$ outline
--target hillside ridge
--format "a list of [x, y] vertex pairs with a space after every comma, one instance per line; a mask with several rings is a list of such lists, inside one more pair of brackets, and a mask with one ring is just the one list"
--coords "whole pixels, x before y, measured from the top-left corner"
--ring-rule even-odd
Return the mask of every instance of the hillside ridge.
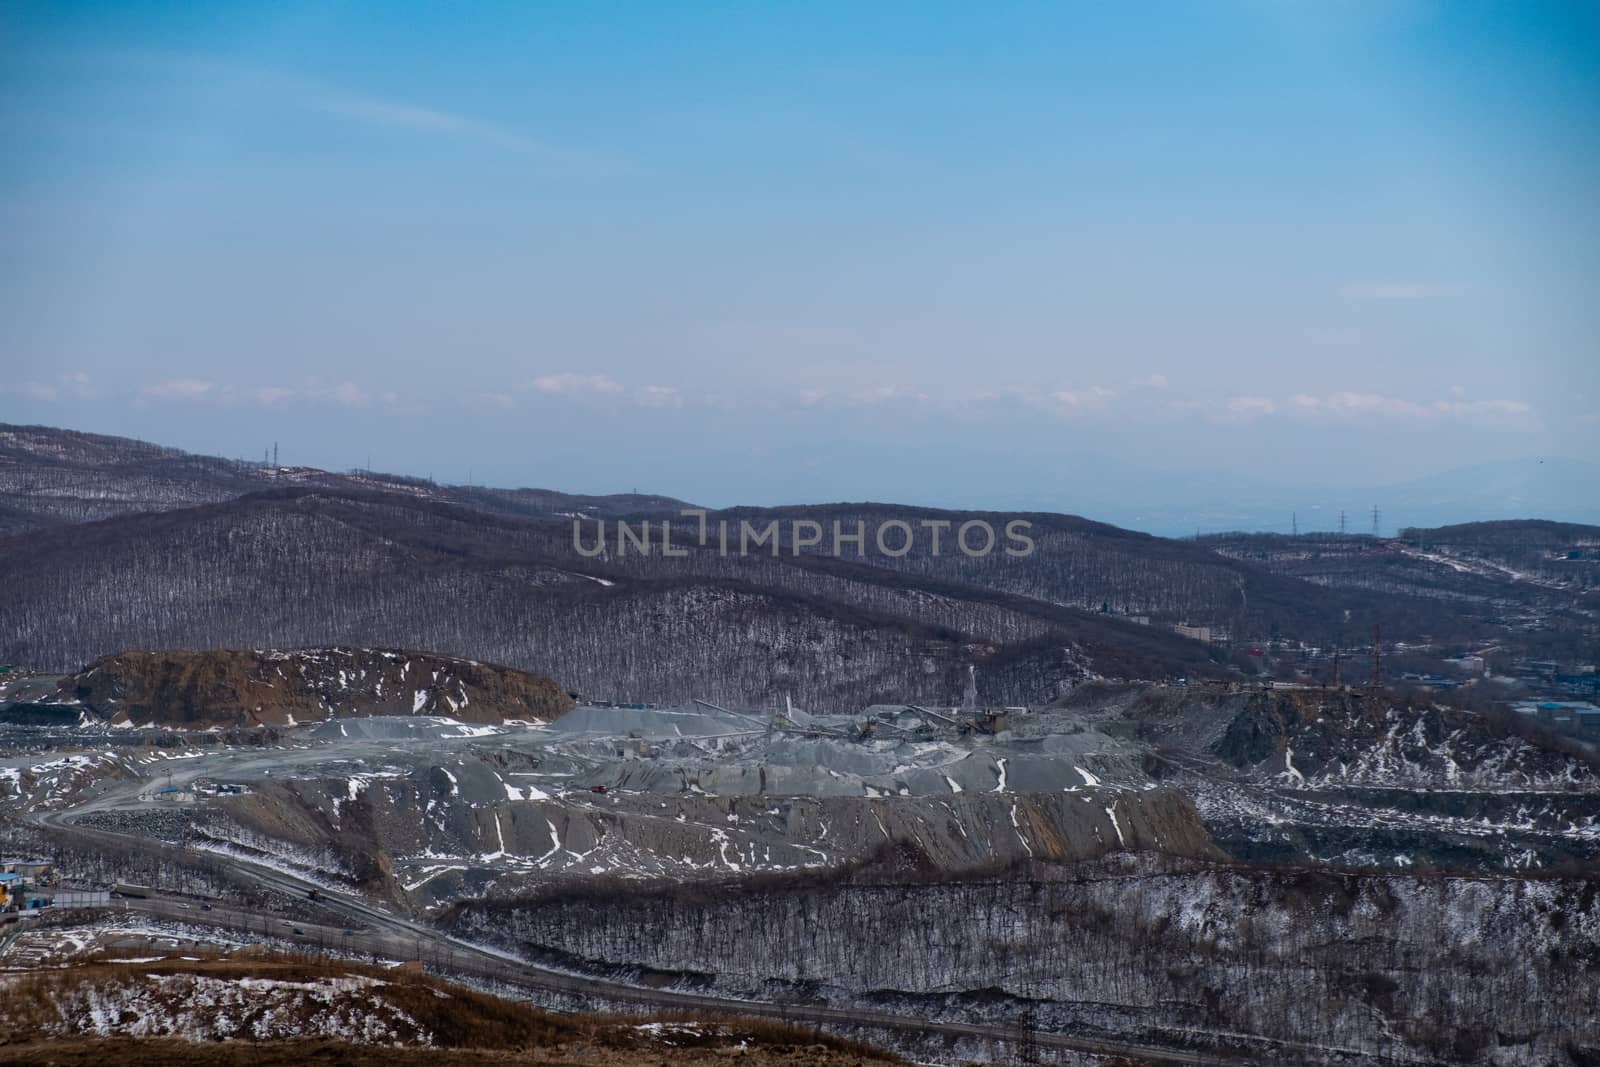
[[293, 725], [330, 719], [390, 715], [442, 716], [469, 723], [496, 724], [509, 720], [549, 721], [573, 707], [573, 701], [551, 678], [469, 660], [415, 652], [345, 648], [284, 650], [129, 651], [104, 656], [60, 682], [60, 690], [106, 720], [142, 725], [203, 726]]

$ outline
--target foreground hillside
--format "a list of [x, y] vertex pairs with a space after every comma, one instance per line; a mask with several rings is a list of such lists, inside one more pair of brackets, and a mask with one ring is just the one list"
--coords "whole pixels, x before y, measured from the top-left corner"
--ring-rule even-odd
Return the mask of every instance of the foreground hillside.
[[1600, 1054], [1592, 1026], [1600, 936], [1600, 900], [1590, 879], [1366, 875], [1287, 869], [1262, 871], [1126, 855], [1060, 867], [1034, 863], [980, 877], [916, 880], [790, 878], [717, 887], [618, 887], [604, 894], [555, 891], [514, 901], [463, 903], [450, 918], [454, 931], [572, 969], [614, 974], [623, 968], [725, 995], [815, 999], [943, 1021], [1006, 1020], [1053, 1033], [1110, 1034], [1135, 1042], [1217, 1051], [1251, 1063], [1333, 1062], [1342, 1055], [1361, 1063], [1588, 1064]]
[[325, 960], [265, 958], [172, 958], [85, 962], [57, 969], [0, 975], [0, 1063], [201, 1065], [224, 1064], [482, 1064], [536, 1061], [575, 1066], [722, 1064], [731, 1052], [746, 1064], [853, 1065], [902, 1062], [862, 1046], [753, 1021], [677, 1019], [653, 1022], [582, 1015], [557, 1015], [420, 974]]
[[242, 650], [129, 652], [103, 657], [60, 682], [62, 695], [78, 701], [103, 721], [141, 725], [212, 726], [290, 725], [336, 718], [399, 715], [446, 716], [461, 722], [548, 721], [573, 707], [572, 699], [550, 678], [468, 660], [400, 651], [336, 648], [283, 651]]

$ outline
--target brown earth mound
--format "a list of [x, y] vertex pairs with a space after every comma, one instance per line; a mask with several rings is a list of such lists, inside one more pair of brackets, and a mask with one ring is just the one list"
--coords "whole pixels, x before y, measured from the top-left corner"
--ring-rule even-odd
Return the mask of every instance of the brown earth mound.
[[473, 661], [415, 652], [343, 648], [289, 650], [131, 651], [103, 657], [61, 682], [64, 695], [76, 697], [101, 717], [143, 725], [212, 726], [290, 725], [336, 718], [394, 715], [443, 716], [470, 723], [497, 723], [507, 720], [549, 721], [574, 706], [571, 698], [549, 677]]

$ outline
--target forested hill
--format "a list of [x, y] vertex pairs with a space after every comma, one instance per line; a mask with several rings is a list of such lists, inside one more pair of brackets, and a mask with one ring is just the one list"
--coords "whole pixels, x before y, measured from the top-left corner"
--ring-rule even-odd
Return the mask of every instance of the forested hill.
[[[1225, 630], [1242, 638], [1278, 633], [1322, 645], [1359, 643], [1379, 619], [1393, 635], [1478, 635], [1483, 629], [1428, 598], [1406, 595], [1401, 590], [1333, 587], [1215, 550], [1214, 542], [1162, 538], [1067, 514], [965, 512], [865, 503], [759, 509], [741, 508], [709, 513], [708, 523], [728, 522], [730, 543], [738, 545], [736, 533], [746, 522], [758, 530], [775, 519], [786, 533], [799, 521], [812, 520], [824, 530], [810, 565], [834, 573], [853, 573], [864, 565], [922, 582], [952, 582], [1117, 617], [1144, 618], [1161, 627], [1183, 622]], [[954, 542], [957, 529], [970, 519], [985, 522], [996, 530], [996, 550], [968, 556]], [[918, 531], [904, 556], [881, 551], [874, 533], [897, 519]], [[1004, 529], [1011, 520], [1023, 520], [1033, 549], [1025, 558], [1007, 554]], [[844, 531], [866, 530], [864, 552], [858, 557], [850, 545], [838, 560], [831, 557], [834, 524]], [[944, 523], [941, 551], [935, 554], [923, 522]], [[889, 532], [884, 538], [891, 553], [900, 551], [902, 535]]]
[[[336, 646], [419, 648], [543, 672], [588, 695], [615, 699], [773, 701], [788, 693], [817, 705], [854, 706], [875, 699], [946, 703], [959, 699], [968, 665], [978, 666], [980, 698], [1011, 703], [1045, 700], [1085, 673], [1130, 678], [1201, 676], [1225, 671], [1230, 653], [1175, 635], [1174, 623], [1211, 627], [1238, 636], [1231, 666], [1254, 670], [1241, 645], [1276, 634], [1320, 645], [1361, 643], [1380, 619], [1387, 635], [1477, 640], [1492, 626], [1420, 590], [1332, 581], [1221, 544], [1163, 539], [1072, 516], [944, 511], [868, 503], [709, 512], [703, 544], [683, 502], [656, 496], [584, 497], [543, 491], [445, 487], [393, 476], [278, 468], [193, 455], [132, 441], [39, 428], [0, 427], [0, 519], [18, 532], [0, 540], [0, 659], [61, 671], [127, 649]], [[647, 518], [655, 533], [649, 554], [619, 543], [619, 517], [637, 534]], [[967, 523], [993, 531], [990, 551], [962, 552], [958, 538]], [[661, 523], [671, 521], [675, 556], [662, 554]], [[771, 528], [778, 532], [763, 544], [742, 542]], [[835, 528], [862, 540], [834, 545]]]
[[[588, 696], [621, 699], [775, 702], [786, 692], [813, 706], [851, 707], [877, 699], [946, 703], [959, 699], [968, 664], [978, 667], [981, 699], [1009, 703], [1045, 700], [1086, 674], [1139, 678], [1203, 676], [1224, 670], [1224, 652], [1114, 612], [1228, 619], [1240, 613], [1309, 626], [1367, 608], [1357, 599], [1268, 573], [1197, 548], [1061, 517], [1034, 516], [1035, 552], [1024, 558], [924, 553], [899, 559], [756, 553], [741, 557], [683, 538], [680, 558], [615, 552], [587, 559], [575, 550], [571, 520], [533, 522], [409, 495], [296, 488], [275, 490], [226, 502], [61, 527], [0, 539], [0, 658], [44, 668], [70, 670], [103, 654], [139, 648], [359, 646], [421, 648], [545, 673]], [[844, 506], [807, 512], [826, 519], [861, 514], [863, 523], [891, 509]], [[971, 518], [963, 513], [932, 513], [958, 524]]]
[[[1474, 630], [1497, 629], [1496, 642], [1509, 640], [1526, 654], [1585, 662], [1593, 655], [1595, 631], [1600, 625], [1600, 527], [1532, 520], [1475, 523], [1427, 529], [1407, 528], [1396, 538], [1316, 533], [1298, 535], [1232, 533], [1205, 537], [1198, 544], [1228, 558], [1345, 593], [1383, 597], [1383, 604], [1412, 605], [1429, 600], [1452, 616], [1454, 621], [1432, 621], [1419, 632], [1443, 641], [1460, 640]], [[1382, 617], [1385, 632], [1405, 636], [1406, 629], [1391, 627], [1391, 612]]]
[[[1426, 550], [1458, 553], [1521, 567], [1540, 570], [1569, 563], [1582, 564], [1600, 561], [1600, 526], [1537, 520], [1518, 520], [1471, 523], [1432, 528], [1408, 528], [1400, 532], [1400, 540]], [[1566, 571], [1591, 571], [1597, 568], [1580, 567]]]
[[1168, 631], [994, 590], [863, 566], [846, 568], [790, 557], [723, 558], [712, 549], [693, 549], [686, 558], [584, 559], [573, 550], [571, 522], [534, 523], [401, 495], [296, 489], [257, 494], [233, 501], [33, 532], [0, 541], [0, 582], [8, 592], [0, 611], [0, 658], [46, 668], [70, 669], [108, 652], [134, 648], [357, 646], [422, 648], [546, 673], [586, 695], [614, 699], [774, 701], [787, 692], [814, 706], [855, 706], [877, 698], [947, 703], [959, 698], [967, 664], [977, 664], [984, 699], [1013, 702], [1046, 698], [1087, 672], [1136, 677], [1217, 673], [1222, 653]]
[[509, 489], [440, 485], [428, 480], [364, 471], [337, 473], [309, 467], [279, 466], [193, 454], [132, 439], [37, 426], [0, 425], [0, 535], [139, 512], [166, 510], [228, 500], [273, 487], [307, 486], [336, 490], [364, 489], [391, 492], [422, 499], [454, 502], [495, 514], [545, 518], [576, 514], [606, 516], [689, 506], [671, 498], [655, 495], [588, 496], [541, 489]]

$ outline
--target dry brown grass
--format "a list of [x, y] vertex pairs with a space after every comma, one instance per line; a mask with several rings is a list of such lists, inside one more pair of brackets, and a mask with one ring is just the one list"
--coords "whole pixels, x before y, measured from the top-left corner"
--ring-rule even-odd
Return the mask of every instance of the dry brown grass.
[[[669, 1026], [661, 1032], [639, 1029], [639, 1018], [596, 1014], [557, 1014], [418, 973], [310, 957], [245, 952], [186, 960], [175, 955], [145, 963], [116, 963], [102, 955], [74, 965], [8, 975], [0, 995], [0, 1064], [43, 1064], [132, 1067], [228, 1064], [269, 1065], [367, 1064], [400, 1067], [414, 1063], [453, 1065], [540, 1063], [591, 1067], [689, 1067], [696, 1064], [726, 1064], [732, 1054], [746, 1067], [783, 1064], [792, 1067], [903, 1067], [903, 1060], [864, 1044], [766, 1020], [674, 1014], [654, 1017]], [[337, 1040], [256, 1041], [241, 1033], [239, 1040], [204, 1042], [168, 1038], [71, 1035], [47, 1037], [61, 1021], [53, 1006], [84, 986], [104, 989], [140, 983], [144, 976], [192, 975], [221, 980], [251, 978], [296, 982], [362, 976], [381, 979], [384, 984], [365, 992], [409, 1016], [431, 1041], [399, 1047], [360, 1045]]]
[[[767, 1019], [682, 1012], [671, 1012], [652, 1015], [649, 1020], [675, 1025], [698, 1028], [702, 1033], [685, 1032], [674, 1034], [671, 1039], [673, 1046], [680, 1048], [711, 1048], [742, 1044], [759, 1048], [788, 1050], [806, 1048], [817, 1048], [844, 1056], [903, 1064], [907, 1061], [872, 1045], [809, 1028]], [[624, 1025], [635, 1028], [639, 1020], [629, 1019]]]
[[291, 982], [361, 976], [379, 979], [385, 983], [367, 994], [399, 1009], [416, 1022], [419, 1030], [431, 1035], [431, 1043], [440, 1048], [530, 1049], [585, 1037], [589, 1025], [424, 975], [371, 966], [300, 957], [255, 954], [186, 960], [176, 956], [145, 963], [107, 963], [103, 957], [57, 969], [27, 972], [9, 977], [4, 1002], [0, 1004], [0, 1034], [10, 1041], [26, 1040], [47, 1032], [45, 1028], [59, 1020], [52, 1005], [65, 999], [68, 991], [85, 986], [109, 987], [136, 984], [146, 976], [192, 975], [222, 980], [260, 978]]
[[744, 1049], [612, 1048], [579, 1044], [529, 1051], [374, 1047], [324, 1040], [261, 1043], [229, 1042], [200, 1043], [164, 1038], [87, 1038], [0, 1046], [0, 1064], [34, 1067], [224, 1067], [458, 1067], [508, 1067], [512, 1065], [539, 1065], [543, 1067], [812, 1067], [877, 1067], [890, 1061], [871, 1058], [865, 1059], [812, 1045]]

